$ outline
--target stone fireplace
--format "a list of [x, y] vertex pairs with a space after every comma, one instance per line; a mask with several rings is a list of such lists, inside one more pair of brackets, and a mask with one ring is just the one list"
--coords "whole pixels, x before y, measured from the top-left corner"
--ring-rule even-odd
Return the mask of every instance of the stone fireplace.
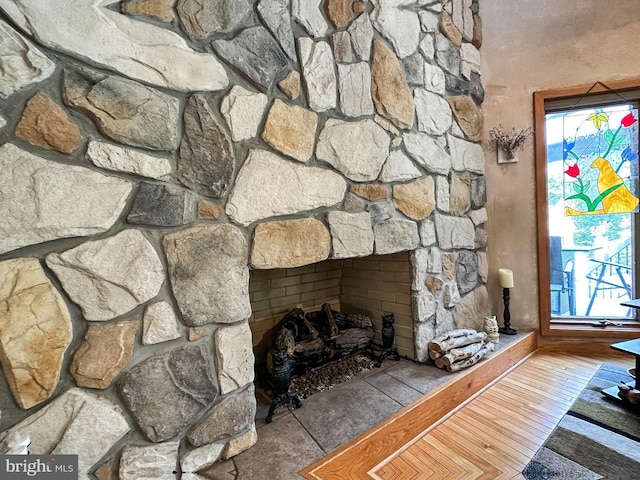
[[394, 311], [399, 353], [426, 362], [426, 341], [457, 326], [478, 328], [488, 311], [484, 158], [481, 145], [483, 92], [480, 73], [478, 0], [211, 0], [202, 8], [199, 0], [58, 0], [0, 0], [0, 251], [0, 452], [5, 452], [16, 431], [30, 435], [30, 453], [79, 453], [80, 477], [137, 479], [155, 467], [187, 477], [215, 462], [233, 457], [255, 444], [254, 346], [267, 319], [286, 306], [339, 302], [341, 310], [358, 309], [379, 323], [382, 312]]

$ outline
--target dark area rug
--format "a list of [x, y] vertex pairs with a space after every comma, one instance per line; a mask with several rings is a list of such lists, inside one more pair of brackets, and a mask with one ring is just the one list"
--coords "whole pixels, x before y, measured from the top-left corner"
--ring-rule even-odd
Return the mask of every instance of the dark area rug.
[[621, 380], [628, 384], [633, 381], [624, 368], [611, 365], [603, 365], [594, 376], [587, 387], [583, 390], [570, 409], [522, 473], [527, 480], [587, 480], [591, 479], [626, 480], [640, 477], [640, 410], [623, 405], [619, 402], [606, 398], [600, 390], [619, 384]]

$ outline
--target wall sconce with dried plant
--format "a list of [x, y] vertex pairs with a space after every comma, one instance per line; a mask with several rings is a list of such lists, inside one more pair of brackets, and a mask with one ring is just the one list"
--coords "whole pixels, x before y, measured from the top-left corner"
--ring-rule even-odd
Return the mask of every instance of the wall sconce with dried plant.
[[516, 151], [523, 149], [527, 138], [533, 135], [533, 131], [532, 127], [517, 132], [514, 127], [510, 132], [505, 131], [503, 126], [501, 123], [498, 127], [494, 127], [489, 131], [490, 139], [489, 144], [498, 148], [498, 163], [512, 163], [518, 161]]

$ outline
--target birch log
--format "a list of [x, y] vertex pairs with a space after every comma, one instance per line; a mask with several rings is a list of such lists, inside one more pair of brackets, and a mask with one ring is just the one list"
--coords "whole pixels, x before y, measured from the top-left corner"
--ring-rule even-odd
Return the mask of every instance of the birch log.
[[460, 370], [471, 366], [478, 362], [482, 358], [489, 353], [495, 350], [495, 343], [488, 343], [483, 346], [479, 351], [472, 356], [468, 358], [458, 362], [452, 364], [446, 367], [449, 372], [456, 372]]
[[456, 362], [466, 359], [474, 355], [483, 348], [484, 342], [480, 342], [474, 343], [460, 348], [456, 348], [452, 349], [442, 356], [442, 361], [445, 366], [449, 366]]
[[428, 343], [428, 348], [437, 351], [435, 352], [447, 353], [450, 349], [461, 347], [486, 340], [487, 336], [486, 332], [480, 332], [470, 329], [466, 329], [465, 333], [455, 336], [447, 337], [441, 340], [441, 337], [437, 337]]

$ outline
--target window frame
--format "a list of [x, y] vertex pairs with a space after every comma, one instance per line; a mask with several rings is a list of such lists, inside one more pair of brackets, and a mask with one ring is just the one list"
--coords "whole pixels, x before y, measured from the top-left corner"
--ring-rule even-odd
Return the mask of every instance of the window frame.
[[[640, 77], [631, 79], [606, 82], [606, 86], [599, 82], [594, 85], [581, 85], [533, 92], [535, 178], [536, 192], [537, 240], [537, 253], [540, 332], [541, 336], [617, 338], [628, 338], [640, 336], [640, 323], [636, 320], [615, 320], [623, 326], [593, 327], [593, 320], [581, 319], [559, 319], [555, 318], [552, 323], [550, 284], [548, 205], [545, 119], [547, 112], [545, 104], [553, 101], [586, 99], [600, 95], [614, 92], [632, 101], [640, 101]], [[636, 243], [640, 239], [634, 238]]]

